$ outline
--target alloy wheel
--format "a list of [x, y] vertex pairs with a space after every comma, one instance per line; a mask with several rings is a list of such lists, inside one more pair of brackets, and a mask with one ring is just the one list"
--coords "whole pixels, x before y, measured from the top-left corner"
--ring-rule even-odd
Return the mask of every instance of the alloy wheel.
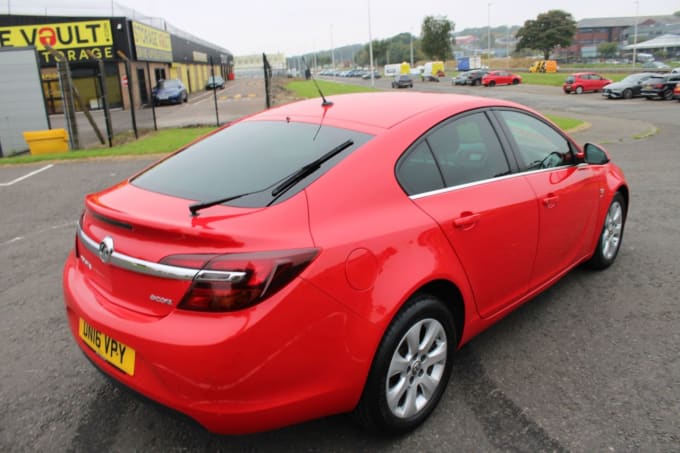
[[388, 406], [393, 415], [401, 419], [413, 417], [425, 408], [442, 383], [447, 359], [447, 337], [445, 329], [438, 320], [430, 318], [426, 318], [413, 325], [403, 336], [393, 354], [388, 370], [385, 391]]
[[614, 201], [611, 205], [607, 213], [605, 220], [605, 226], [602, 233], [602, 254], [606, 260], [611, 260], [616, 254], [620, 244], [623, 226], [623, 209], [621, 205], [618, 201]]

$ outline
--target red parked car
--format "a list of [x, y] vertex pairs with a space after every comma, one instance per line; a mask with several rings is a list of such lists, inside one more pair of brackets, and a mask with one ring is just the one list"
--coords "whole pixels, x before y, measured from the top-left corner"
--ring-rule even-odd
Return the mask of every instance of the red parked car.
[[516, 85], [522, 82], [521, 76], [505, 71], [492, 71], [484, 75], [482, 79], [482, 85], [489, 87], [493, 87], [497, 85]]
[[539, 113], [512, 102], [459, 95], [384, 92], [336, 96], [330, 103], [312, 99], [265, 111], [224, 127], [111, 188], [87, 196], [77, 228], [75, 246], [64, 265], [63, 284], [68, 325], [77, 344], [91, 362], [112, 379], [157, 402], [191, 416], [212, 432], [246, 434], [337, 413], [355, 411], [365, 425], [384, 432], [406, 432], [427, 419], [447, 386], [456, 349], [582, 263], [599, 270], [611, 265], [620, 249], [630, 193], [622, 173], [602, 147], [588, 143], [582, 148]]
[[612, 82], [612, 80], [603, 77], [597, 73], [587, 72], [583, 72], [581, 73], [575, 73], [567, 77], [563, 85], [563, 91], [567, 94], [573, 93], [580, 94], [584, 92], [595, 92], [602, 91], [604, 87]]

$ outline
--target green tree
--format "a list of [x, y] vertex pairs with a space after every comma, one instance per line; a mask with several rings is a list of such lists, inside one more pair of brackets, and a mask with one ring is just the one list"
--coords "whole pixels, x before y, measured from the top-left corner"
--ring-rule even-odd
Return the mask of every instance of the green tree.
[[[409, 62], [410, 58], [411, 35], [408, 33], [402, 33], [383, 40], [374, 40], [373, 44], [374, 66], [380, 66], [390, 63], [399, 63], [404, 61]], [[357, 65], [364, 66], [369, 66], [369, 46], [367, 43], [355, 56], [354, 60]], [[414, 60], [422, 59], [422, 52], [420, 52], [420, 46], [419, 41], [413, 36]]]
[[602, 42], [597, 46], [598, 53], [601, 57], [606, 58], [611, 58], [617, 55], [618, 49], [618, 43], [614, 42]]
[[526, 48], [540, 50], [543, 54], [545, 60], [549, 59], [551, 53], [557, 46], [568, 47], [572, 42], [577, 29], [576, 24], [571, 14], [560, 10], [551, 10], [537, 16], [536, 20], [529, 20], [525, 21], [524, 26], [519, 29], [516, 35], [519, 39], [516, 49], [518, 51]]
[[455, 29], [455, 24], [444, 16], [428, 16], [424, 18], [421, 29], [421, 50], [426, 56], [434, 60], [445, 60], [451, 56], [451, 40], [450, 33]]

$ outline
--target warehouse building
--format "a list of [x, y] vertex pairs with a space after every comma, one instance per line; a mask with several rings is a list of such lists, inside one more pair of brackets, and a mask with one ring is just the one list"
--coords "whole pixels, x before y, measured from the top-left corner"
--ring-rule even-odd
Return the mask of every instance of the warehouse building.
[[62, 100], [56, 64], [57, 57], [47, 46], [62, 55], [69, 63], [74, 84], [83, 100], [92, 109], [100, 108], [101, 95], [104, 91], [99, 81], [99, 59], [103, 60], [104, 66], [106, 91], [110, 106], [128, 108], [131, 104], [130, 91], [136, 107], [150, 104], [152, 89], [160, 79], [181, 79], [190, 93], [202, 90], [211, 74], [220, 75], [226, 80], [233, 79], [234, 56], [231, 52], [183, 32], [160, 19], [146, 17], [126, 8], [121, 8], [117, 11], [111, 8], [112, 15], [81, 16], [77, 15], [48, 15], [8, 14], [0, 15], [0, 48], [34, 47], [39, 60], [44, 95], [49, 113], [62, 113]]

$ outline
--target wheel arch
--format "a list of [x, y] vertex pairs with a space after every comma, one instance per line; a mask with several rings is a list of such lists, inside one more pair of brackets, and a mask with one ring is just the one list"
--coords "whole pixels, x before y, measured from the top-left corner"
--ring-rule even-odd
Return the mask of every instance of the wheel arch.
[[457, 338], [456, 339], [457, 343], [456, 346], [460, 345], [465, 325], [465, 305], [463, 296], [458, 286], [449, 280], [441, 279], [428, 282], [420, 287], [409, 296], [408, 300], [417, 294], [430, 294], [443, 302], [451, 313], [454, 320], [454, 325]]
[[615, 193], [621, 193], [624, 199], [625, 206], [624, 215], [624, 219], [627, 217], [628, 213], [629, 203], [630, 197], [629, 188], [625, 185], [621, 185], [616, 191]]

